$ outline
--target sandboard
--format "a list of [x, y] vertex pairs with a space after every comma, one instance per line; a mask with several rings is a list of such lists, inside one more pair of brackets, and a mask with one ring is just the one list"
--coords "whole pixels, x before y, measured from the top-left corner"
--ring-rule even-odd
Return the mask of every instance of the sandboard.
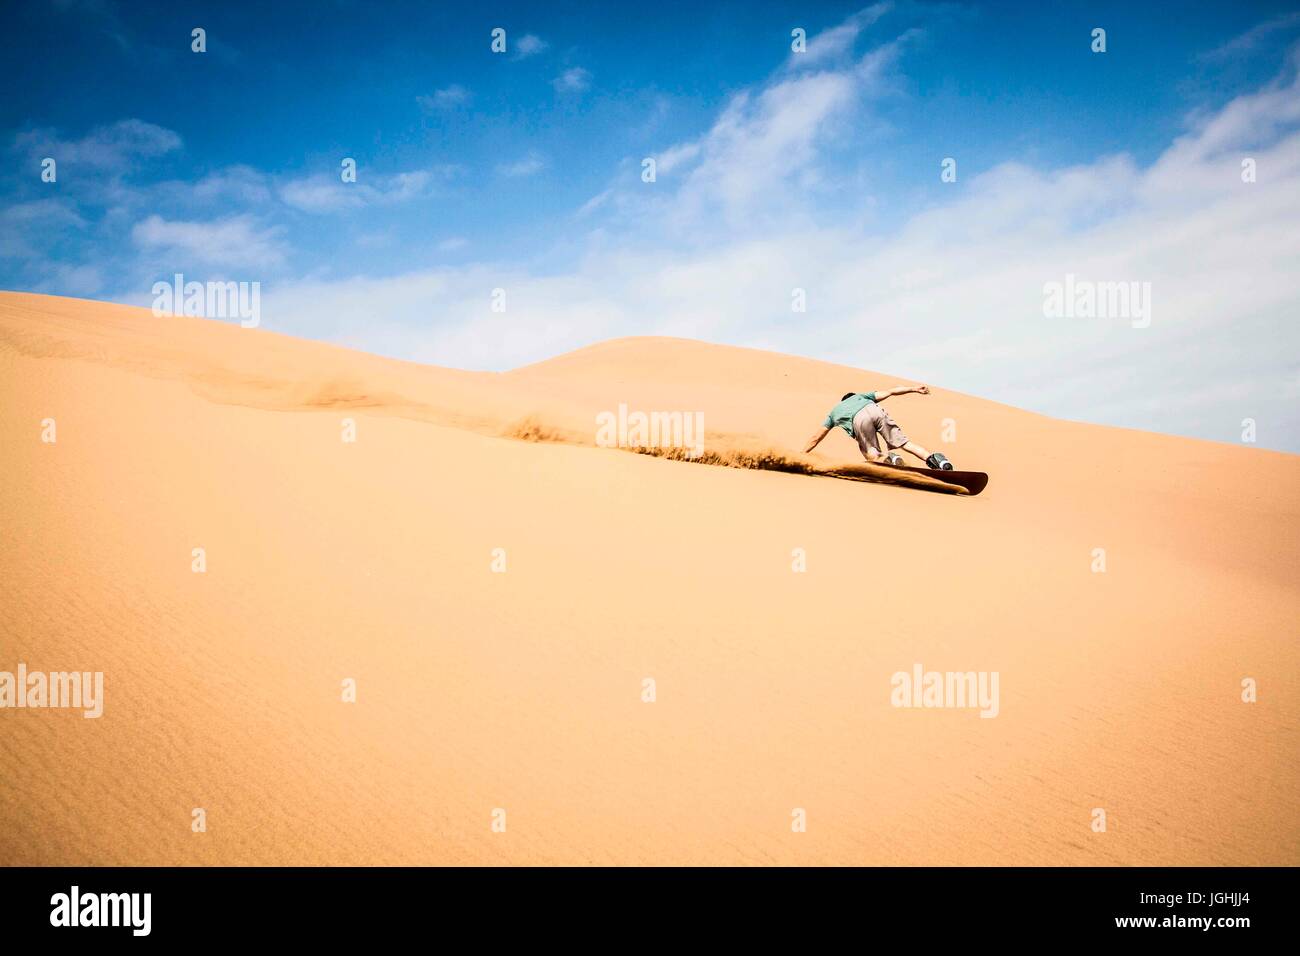
[[988, 484], [989, 477], [986, 473], [971, 471], [945, 470], [886, 464], [883, 466], [898, 470], [918, 474], [962, 487], [972, 496], [980, 494]]
[[890, 465], [883, 462], [874, 462], [867, 464], [837, 468], [831, 473], [844, 477], [858, 478], [865, 480], [882, 480], [881, 471], [910, 473], [926, 480], [921, 486], [929, 485], [933, 482], [940, 482], [951, 487], [948, 490], [973, 496], [980, 494], [988, 484], [989, 476], [981, 472], [952, 470], [952, 471], [897, 465]]

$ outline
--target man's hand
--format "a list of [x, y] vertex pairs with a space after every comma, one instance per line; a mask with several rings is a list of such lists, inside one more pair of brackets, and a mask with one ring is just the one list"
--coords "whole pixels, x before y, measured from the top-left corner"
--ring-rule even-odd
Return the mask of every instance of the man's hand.
[[920, 394], [928, 395], [930, 392], [928, 385], [921, 385], [914, 388], [914, 391]]
[[811, 453], [816, 446], [822, 441], [831, 429], [823, 427], [813, 434], [808, 445], [804, 450], [804, 454]]

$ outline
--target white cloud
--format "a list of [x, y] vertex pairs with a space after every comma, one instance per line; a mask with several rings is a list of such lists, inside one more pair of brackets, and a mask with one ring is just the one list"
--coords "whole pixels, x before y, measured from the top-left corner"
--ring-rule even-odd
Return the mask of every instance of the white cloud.
[[285, 252], [279, 239], [280, 231], [277, 227], [261, 227], [249, 215], [237, 216], [209, 222], [195, 221], [167, 221], [156, 214], [134, 225], [131, 236], [135, 245], [155, 259], [171, 256], [217, 267], [279, 267], [284, 263]]
[[[1161, 159], [1164, 170], [1171, 173], [1186, 172], [1182, 167], [1195, 166], [1196, 162], [1210, 159], [1227, 151], [1235, 151], [1239, 156], [1261, 138], [1272, 138], [1278, 131], [1300, 121], [1300, 45], [1291, 50], [1287, 72], [1253, 95], [1237, 97], [1216, 113], [1191, 119], [1195, 126], [1193, 132], [1180, 138]], [[1155, 177], [1153, 185], [1170, 184], [1168, 176]]]
[[128, 190], [121, 186], [113, 195], [119, 202], [129, 202], [136, 207], [144, 206], [153, 209], [169, 206], [191, 206], [195, 204], [221, 203], [228, 207], [233, 203], [240, 206], [265, 208], [272, 198], [269, 176], [247, 165], [234, 165], [214, 170], [196, 181], [172, 179], [141, 189]]
[[58, 264], [52, 267], [48, 276], [34, 285], [32, 291], [40, 293], [90, 297], [101, 291], [104, 286], [104, 278], [101, 268], [91, 265], [78, 265]]
[[575, 217], [584, 217], [598, 210], [606, 205], [614, 195], [614, 188], [607, 188], [585, 202], [575, 213]]
[[[740, 230], [750, 234], [757, 225], [780, 225], [787, 230], [826, 205], [843, 206], [843, 200], [822, 165], [824, 148], [842, 137], [842, 129], [861, 120], [867, 102], [894, 89], [890, 71], [917, 31], [910, 31], [832, 69], [796, 72], [780, 71], [769, 83], [734, 94], [704, 136], [663, 149], [655, 156], [658, 181], [652, 189], [624, 173], [603, 193], [587, 202], [586, 212], [600, 205], [645, 232], [649, 222], [662, 232], [661, 238], [686, 236], [718, 242]], [[855, 16], [854, 23], [867, 23], [876, 7]]]
[[456, 84], [437, 90], [431, 95], [421, 95], [416, 97], [417, 101], [421, 107], [429, 111], [450, 109], [468, 103], [471, 97], [469, 91], [464, 87]]
[[660, 152], [656, 157], [656, 172], [669, 173], [684, 165], [688, 164], [698, 158], [702, 148], [701, 143], [685, 143]]
[[1300, 27], [1300, 12], [1289, 12], [1274, 17], [1255, 26], [1218, 47], [1203, 54], [1200, 58], [1204, 63], [1221, 63], [1250, 55], [1269, 38], [1276, 34]]
[[545, 167], [545, 161], [536, 153], [531, 153], [519, 160], [512, 163], [502, 164], [497, 167], [499, 173], [505, 176], [514, 178], [530, 176], [541, 170]]
[[50, 230], [67, 226], [84, 227], [86, 223], [71, 202], [61, 198], [51, 198], [20, 203], [6, 207], [0, 213], [0, 218], [10, 227], [17, 229], [39, 228], [45, 230]]
[[52, 157], [62, 166], [85, 166], [125, 173], [135, 161], [152, 159], [181, 148], [181, 137], [171, 130], [137, 119], [127, 119], [94, 129], [81, 139], [63, 140], [53, 129], [39, 129], [22, 132], [15, 137], [14, 148], [27, 155], [39, 158]]
[[[363, 171], [358, 173], [358, 182], [344, 182], [338, 174], [316, 174], [282, 183], [279, 188], [280, 199], [285, 203], [304, 212], [315, 213], [334, 213], [375, 204], [406, 202], [427, 197], [435, 183], [434, 170], [417, 170], [377, 176], [372, 179]], [[435, 172], [446, 173], [446, 168]]]
[[849, 54], [862, 32], [889, 11], [892, 3], [879, 3], [860, 11], [834, 27], [824, 30], [809, 37], [803, 53], [791, 52], [787, 65], [793, 69], [803, 69], [824, 66]]
[[70, 200], [60, 197], [21, 202], [0, 209], [0, 258], [11, 260], [7, 265], [15, 270], [13, 274], [24, 276], [20, 287], [36, 292], [77, 296], [93, 296], [104, 289], [104, 271], [97, 265], [63, 263], [51, 257], [51, 250], [73, 244], [86, 237], [88, 223]]
[[581, 67], [573, 67], [564, 71], [551, 82], [557, 92], [567, 94], [581, 93], [589, 89], [591, 80], [591, 72]]
[[256, 169], [243, 165], [237, 165], [209, 173], [192, 186], [192, 197], [204, 202], [229, 199], [244, 204], [264, 204], [271, 199], [271, 191], [267, 177]]
[[50, 198], [14, 204], [0, 210], [0, 257], [16, 259], [32, 258], [40, 255], [67, 230], [84, 230], [87, 224], [72, 202], [63, 198]]
[[817, 160], [819, 139], [829, 122], [853, 102], [857, 90], [851, 77], [843, 73], [826, 72], [778, 83], [755, 96], [744, 94], [736, 96], [698, 148], [699, 163], [691, 173], [685, 187], [697, 201], [713, 198], [734, 212], [747, 206], [760, 195], [778, 190], [782, 181], [809, 168]]
[[538, 54], [546, 50], [549, 44], [536, 35], [526, 34], [514, 42], [515, 58], [524, 59]]
[[304, 212], [319, 213], [335, 212], [346, 209], [358, 208], [366, 204], [368, 196], [372, 195], [370, 186], [364, 184], [343, 182], [337, 175], [316, 174], [310, 176], [285, 182], [279, 188], [279, 198], [285, 203]]

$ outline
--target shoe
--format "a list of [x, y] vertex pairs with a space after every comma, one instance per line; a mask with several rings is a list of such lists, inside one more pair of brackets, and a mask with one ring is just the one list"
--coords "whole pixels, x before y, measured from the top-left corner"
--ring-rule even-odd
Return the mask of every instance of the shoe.
[[897, 453], [891, 452], [885, 456], [885, 463], [894, 466], [902, 466], [904, 460]]
[[941, 453], [936, 452], [931, 454], [926, 460], [926, 464], [933, 469], [942, 470], [954, 470], [952, 463]]

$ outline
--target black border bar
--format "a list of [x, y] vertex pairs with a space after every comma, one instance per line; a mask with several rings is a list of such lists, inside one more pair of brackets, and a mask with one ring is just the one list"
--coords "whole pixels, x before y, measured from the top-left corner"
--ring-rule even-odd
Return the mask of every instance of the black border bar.
[[[639, 869], [359, 868], [0, 868], [0, 926], [6, 940], [119, 945], [269, 941], [333, 944], [419, 937], [450, 944], [465, 933], [488, 942], [518, 934], [525, 943], [655, 938], [670, 932], [677, 941], [804, 939], [805, 946], [828, 933], [867, 934], [866, 938], [912, 937], [920, 947], [944, 939], [970, 944], [1006, 940], [1121, 938], [1170, 943], [1211, 942], [1216, 946], [1286, 931], [1292, 917], [1283, 911], [1295, 873], [1285, 868], [1047, 868]], [[57, 893], [68, 895], [75, 885], [84, 906], [86, 894], [150, 893], [149, 936], [135, 936], [131, 927], [51, 926]], [[1244, 919], [1249, 925], [1199, 927], [1190, 920]], [[1126, 917], [1156, 921], [1146, 926], [1116, 924]]]

